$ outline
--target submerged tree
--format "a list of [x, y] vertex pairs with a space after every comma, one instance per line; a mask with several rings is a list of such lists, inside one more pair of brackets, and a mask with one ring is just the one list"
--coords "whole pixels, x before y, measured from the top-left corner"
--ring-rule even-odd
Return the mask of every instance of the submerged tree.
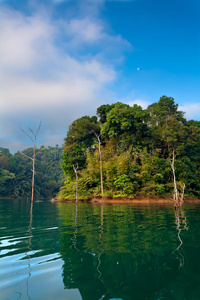
[[[31, 157], [22, 152], [22, 156], [23, 155], [32, 160], [32, 191], [31, 202], [33, 202], [34, 196], [34, 187], [35, 171], [35, 166], [36, 150], [36, 142], [39, 131], [41, 127], [41, 121], [39, 125], [39, 126], [35, 134], [31, 128], [29, 128], [29, 130], [31, 133], [33, 137], [21, 128], [19, 129], [23, 132], [28, 136], [33, 143], [33, 157]], [[37, 155], [39, 153], [38, 151]]]

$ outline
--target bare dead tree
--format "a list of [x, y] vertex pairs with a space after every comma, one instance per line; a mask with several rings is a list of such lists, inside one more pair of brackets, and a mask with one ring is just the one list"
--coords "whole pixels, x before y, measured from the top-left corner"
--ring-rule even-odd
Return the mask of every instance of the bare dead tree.
[[185, 187], [185, 183], [182, 183], [182, 192], [180, 196], [179, 193], [176, 180], [175, 165], [175, 159], [176, 155], [175, 153], [175, 149], [173, 146], [172, 153], [172, 159], [171, 157], [170, 164], [172, 169], [174, 185], [174, 203], [176, 207], [182, 206], [182, 205], [184, 201], [184, 195]]
[[102, 161], [101, 146], [100, 133], [99, 135], [93, 130], [92, 130], [88, 133], [92, 134], [93, 132], [96, 137], [98, 141], [99, 156], [100, 158], [100, 170], [101, 186], [101, 193], [103, 198], [103, 174]]
[[31, 135], [26, 132], [26, 131], [19, 127], [21, 131], [25, 133], [29, 138], [32, 141], [33, 145], [33, 157], [31, 157], [22, 152], [22, 156], [23, 155], [28, 158], [32, 160], [32, 190], [31, 203], [33, 202], [34, 196], [34, 186], [35, 170], [35, 160], [36, 156], [39, 152], [36, 155], [36, 142], [39, 131], [41, 127], [41, 120], [38, 128], [35, 134], [32, 129], [28, 127], [28, 128], [31, 133]]
[[173, 146], [172, 156], [172, 160], [171, 158], [170, 164], [172, 169], [173, 174], [174, 186], [174, 198], [175, 204], [177, 207], [179, 200], [179, 195], [177, 187], [176, 179], [175, 168], [175, 159], [176, 155], [175, 154], [175, 150]]
[[78, 170], [77, 172], [78, 168], [78, 162], [76, 166], [74, 165], [73, 164], [73, 168], [76, 178], [76, 204], [78, 201]]

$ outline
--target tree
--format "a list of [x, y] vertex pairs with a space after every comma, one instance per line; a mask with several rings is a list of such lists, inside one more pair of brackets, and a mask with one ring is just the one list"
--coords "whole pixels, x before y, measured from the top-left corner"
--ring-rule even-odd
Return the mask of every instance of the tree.
[[149, 133], [149, 129], [147, 125], [147, 122], [149, 118], [149, 111], [143, 109], [139, 106], [135, 104], [132, 107], [126, 104], [118, 102], [114, 106], [108, 113], [106, 118], [106, 122], [102, 125], [101, 130], [101, 134], [104, 139], [115, 139], [122, 140], [127, 143], [128, 147], [131, 144], [139, 142], [144, 142]]
[[41, 125], [41, 121], [37, 130], [35, 134], [31, 128], [29, 128], [29, 130], [33, 136], [32, 138], [26, 131], [25, 131], [21, 128], [20, 128], [22, 132], [24, 132], [30, 139], [33, 143], [33, 157], [31, 157], [22, 152], [22, 156], [23, 155], [32, 160], [32, 190], [31, 203], [33, 202], [34, 196], [34, 188], [35, 172], [35, 166], [36, 150], [36, 142], [37, 136], [39, 132]]
[[176, 118], [179, 121], [185, 122], [186, 121], [184, 118], [184, 112], [180, 111], [178, 111], [178, 104], [175, 104], [174, 98], [165, 96], [161, 96], [163, 97], [160, 97], [159, 101], [152, 104], [148, 106], [148, 110], [150, 113], [150, 124], [155, 126], [159, 126], [165, 125], [168, 119], [174, 117], [172, 118]]
[[[200, 182], [200, 122], [192, 121], [187, 122], [182, 111], [178, 111], [178, 106], [172, 97], [162, 96], [157, 103], [150, 105], [147, 110], [143, 110], [140, 106], [136, 105], [130, 106], [120, 102], [110, 105], [102, 105], [97, 110], [98, 122], [96, 117], [91, 118], [87, 116], [75, 120], [70, 126], [65, 141], [63, 168], [67, 176], [66, 185], [61, 189], [60, 198], [73, 199], [78, 175], [78, 186], [79, 196], [83, 199], [90, 199], [97, 196], [118, 197], [156, 196], [169, 197], [173, 192], [174, 202], [176, 206], [181, 206], [184, 196], [199, 196]], [[78, 166], [79, 171], [75, 170], [74, 166]]]
[[78, 201], [78, 171], [77, 173], [78, 169], [78, 162], [76, 166], [74, 165], [73, 164], [73, 169], [76, 176], [76, 204]]
[[107, 115], [112, 108], [115, 108], [113, 107], [117, 104], [110, 104], [112, 105], [107, 104], [105, 105], [101, 105], [101, 106], [97, 108], [97, 115], [99, 119], [99, 121], [102, 125], [103, 124], [107, 121]]
[[173, 176], [174, 192], [174, 200], [176, 206], [182, 204], [185, 186], [184, 182], [183, 185], [182, 196], [180, 197], [178, 192], [176, 176], [175, 161], [177, 154], [180, 154], [184, 147], [185, 142], [187, 137], [186, 129], [187, 129], [185, 125], [186, 121], [183, 117], [184, 115], [183, 111], [178, 111], [178, 104], [175, 104], [174, 99], [166, 96], [162, 96], [158, 102], [153, 104], [148, 107], [151, 117], [150, 121], [156, 133], [157, 139], [162, 141], [167, 148], [168, 157], [172, 171]]
[[90, 134], [91, 130], [93, 130], [99, 134], [100, 130], [97, 120], [96, 116], [91, 117], [87, 116], [78, 119], [72, 122], [72, 123], [69, 127], [65, 141], [63, 155], [63, 162], [62, 167], [66, 175], [72, 179], [73, 179], [75, 175], [76, 183], [76, 200], [78, 196], [78, 169], [81, 170], [86, 167], [86, 152], [92, 150], [94, 142], [94, 138], [92, 138]]
[[94, 134], [96, 137], [98, 141], [99, 158], [100, 160], [100, 170], [101, 186], [101, 193], [103, 198], [103, 176], [102, 161], [101, 146], [100, 133], [99, 135], [93, 130], [89, 133], [94, 133]]

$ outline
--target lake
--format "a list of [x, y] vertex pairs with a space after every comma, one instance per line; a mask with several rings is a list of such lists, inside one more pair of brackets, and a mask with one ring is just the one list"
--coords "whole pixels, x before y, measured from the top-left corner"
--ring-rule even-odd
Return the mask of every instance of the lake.
[[129, 203], [125, 204], [71, 203], [53, 203], [46, 201], [35, 201], [31, 210], [30, 202], [24, 200], [0, 200], [0, 299], [63, 300], [101, 300], [105, 299], [126, 300], [162, 300], [200, 300], [200, 204], [184, 204], [182, 210], [175, 210], [173, 206], [165, 204], [137, 205]]

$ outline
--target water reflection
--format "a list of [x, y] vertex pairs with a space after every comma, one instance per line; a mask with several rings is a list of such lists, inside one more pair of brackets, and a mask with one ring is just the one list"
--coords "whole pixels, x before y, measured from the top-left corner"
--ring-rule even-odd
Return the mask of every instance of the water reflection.
[[26, 283], [27, 291], [27, 296], [29, 300], [31, 300], [31, 298], [29, 294], [29, 279], [31, 276], [31, 267], [30, 258], [31, 260], [30, 254], [32, 250], [32, 242], [31, 244], [32, 238], [32, 230], [33, 214], [33, 201], [31, 201], [30, 204], [30, 221], [28, 229], [28, 233], [29, 237], [27, 241], [28, 247], [28, 252], [25, 253], [26, 257], [27, 255], [28, 271], [28, 275]]
[[77, 245], [77, 232], [78, 230], [77, 226], [77, 222], [78, 210], [77, 203], [76, 201], [75, 208], [75, 217], [74, 228], [74, 232], [71, 239], [72, 243], [71, 247], [74, 247], [78, 252], [79, 250], [77, 248], [76, 243]]
[[173, 253], [176, 254], [176, 257], [179, 261], [179, 268], [181, 268], [184, 266], [185, 262], [184, 253], [181, 252], [181, 248], [183, 244], [183, 241], [181, 237], [181, 231], [184, 230], [188, 230], [187, 221], [183, 208], [183, 206], [177, 206], [179, 207], [175, 207], [175, 221], [177, 233], [177, 236], [180, 243], [176, 249], [175, 249]]
[[[20, 200], [0, 200], [0, 255], [0, 299], [35, 299], [39, 300], [46, 299], [51, 300], [55, 299], [55, 294], [60, 299], [65, 299], [64, 290], [61, 275], [62, 261], [60, 258], [58, 243], [59, 238], [58, 231], [58, 226], [55, 205], [43, 202], [31, 204], [26, 201]], [[57, 273], [59, 280], [56, 280], [56, 286], [49, 283], [54, 281]]]
[[[188, 273], [188, 266], [185, 261], [192, 260], [181, 232], [188, 230], [187, 219], [183, 207], [175, 211], [175, 223], [173, 208], [165, 207], [135, 207], [131, 205], [97, 205], [89, 206], [79, 203], [75, 210], [74, 206], [59, 204], [60, 212], [64, 226], [60, 228], [61, 241], [61, 254], [64, 262], [63, 267], [63, 281], [66, 289], [79, 289], [81, 296], [83, 300], [110, 299], [136, 300], [151, 299], [197, 299], [189, 297], [197, 291], [197, 284], [191, 284], [193, 276]], [[70, 235], [69, 230], [70, 226], [76, 230]], [[196, 277], [196, 282], [200, 283], [200, 279]], [[69, 238], [74, 236], [75, 233], [76, 239]], [[74, 248], [74, 239], [76, 242]]]
[[81, 300], [113, 299], [128, 300], [161, 300], [200, 300], [200, 279], [199, 275], [200, 263], [200, 221], [199, 217], [200, 209], [199, 205], [188, 206], [184, 204], [182, 210], [175, 211], [171, 206], [148, 205], [144, 206], [127, 204], [112, 205], [77, 203], [56, 203], [34, 202], [33, 208], [25, 201], [0, 201], [0, 287], [1, 299], [13, 299], [52, 300], [56, 299]]
[[100, 270], [101, 262], [101, 256], [104, 250], [103, 247], [103, 242], [102, 238], [103, 230], [103, 203], [101, 206], [101, 222], [99, 227], [100, 231], [99, 236], [99, 244], [98, 248], [100, 251], [98, 255], [98, 262], [97, 271], [99, 274], [98, 280], [99, 279], [100, 279], [102, 275], [102, 274]]

